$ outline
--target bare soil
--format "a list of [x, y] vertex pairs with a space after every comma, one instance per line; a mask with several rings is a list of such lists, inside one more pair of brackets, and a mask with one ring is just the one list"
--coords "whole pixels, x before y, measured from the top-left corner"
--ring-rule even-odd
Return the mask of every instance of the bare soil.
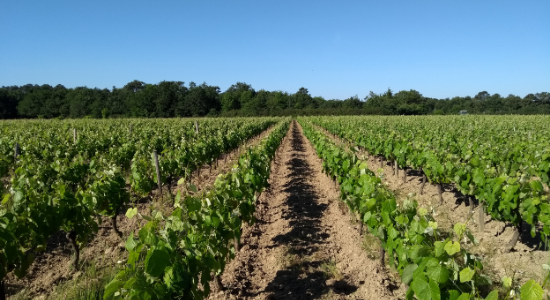
[[[542, 268], [542, 264], [547, 264], [550, 259], [550, 253], [539, 247], [540, 241], [540, 236], [532, 238], [529, 233], [530, 228], [524, 227], [519, 241], [511, 251], [507, 253], [503, 250], [511, 239], [514, 232], [512, 227], [504, 222], [492, 219], [490, 215], [484, 213], [484, 232], [480, 231], [478, 221], [479, 207], [476, 199], [472, 210], [473, 214], [468, 223], [468, 227], [479, 242], [477, 246], [465, 241], [469, 246], [469, 251], [482, 257], [486, 274], [491, 276], [493, 280], [499, 281], [505, 276], [514, 277], [521, 284], [530, 279], [534, 279], [540, 282], [544, 281], [545, 272]], [[425, 208], [434, 215], [439, 227], [451, 232], [455, 223], [466, 223], [470, 215], [470, 206], [468, 198], [459, 192], [450, 184], [443, 186], [443, 204], [440, 206], [439, 194], [437, 185], [426, 182], [421, 196], [419, 192], [422, 181], [422, 174], [419, 170], [407, 169], [399, 169], [398, 174], [394, 176], [394, 163], [382, 159], [382, 168], [380, 168], [380, 158], [371, 155], [363, 149], [359, 149], [356, 153], [358, 157], [368, 162], [368, 168], [377, 174], [382, 174], [387, 187], [394, 192], [398, 200], [413, 199], [419, 202], [419, 207]], [[330, 137], [340, 144], [352, 145], [336, 136], [324, 131]], [[403, 171], [407, 172], [406, 181], [403, 182]]]
[[[16, 278], [13, 274], [8, 275], [6, 282], [6, 292], [8, 298], [27, 299], [45, 299], [49, 296], [55, 298], [63, 298], [59, 291], [55, 291], [57, 285], [82, 277], [86, 269], [93, 265], [97, 270], [99, 275], [103, 272], [112, 272], [119, 262], [123, 263], [128, 256], [124, 246], [126, 239], [131, 232], [137, 232], [147, 221], [137, 216], [129, 220], [125, 215], [127, 209], [122, 209], [117, 216], [117, 226], [123, 237], [122, 239], [114, 232], [110, 218], [102, 218], [102, 224], [98, 233], [80, 252], [80, 271], [74, 270], [71, 266], [72, 250], [64, 232], [60, 232], [49, 239], [46, 251], [39, 253], [31, 266], [27, 275], [21, 279]], [[273, 126], [258, 135], [250, 139], [243, 145], [226, 154], [222, 154], [217, 160], [210, 165], [203, 166], [200, 172], [194, 172], [189, 182], [195, 185], [200, 193], [211, 188], [218, 175], [228, 172], [232, 167], [243, 151], [256, 145], [273, 130]], [[171, 203], [166, 187], [164, 190], [164, 204], [160, 199], [160, 193], [156, 190], [146, 197], [138, 201], [135, 205], [141, 215], [150, 216], [153, 209], [166, 211], [170, 209]], [[179, 190], [185, 193], [185, 189], [174, 182], [171, 187], [173, 196]]]
[[339, 191], [334, 182], [322, 173], [322, 163], [305, 137], [298, 123], [293, 122], [289, 132], [272, 163], [270, 178], [270, 188], [263, 192], [257, 201], [256, 214], [257, 221], [253, 226], [243, 226], [242, 246], [235, 258], [227, 266], [221, 277], [224, 290], [212, 292], [210, 299], [396, 299], [404, 294], [404, 288], [399, 286], [376, 261], [369, 259], [367, 252], [362, 247], [363, 240], [358, 231], [350, 222], [350, 217], [342, 212], [339, 200]]

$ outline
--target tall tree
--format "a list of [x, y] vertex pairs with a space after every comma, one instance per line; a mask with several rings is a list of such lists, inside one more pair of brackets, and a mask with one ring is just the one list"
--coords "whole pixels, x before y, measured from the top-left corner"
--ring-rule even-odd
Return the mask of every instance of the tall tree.
[[231, 86], [223, 93], [221, 97], [221, 101], [222, 111], [227, 111], [239, 109], [242, 107], [241, 101], [241, 97], [244, 92], [251, 91], [253, 95], [255, 92], [251, 85], [247, 84], [243, 82], [238, 82]]

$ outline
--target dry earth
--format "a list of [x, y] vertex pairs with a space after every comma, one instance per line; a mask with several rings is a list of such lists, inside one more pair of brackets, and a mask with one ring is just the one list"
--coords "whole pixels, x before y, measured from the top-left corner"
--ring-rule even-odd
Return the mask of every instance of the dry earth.
[[363, 239], [350, 222], [350, 217], [342, 212], [339, 202], [339, 190], [329, 178], [322, 173], [322, 163], [305, 137], [297, 122], [293, 122], [288, 135], [280, 148], [272, 165], [270, 177], [270, 188], [263, 192], [258, 201], [256, 211], [257, 222], [251, 226], [244, 226], [242, 238], [243, 246], [234, 259], [227, 266], [222, 276], [224, 291], [213, 291], [210, 299], [395, 299], [404, 294], [404, 287], [400, 288], [376, 261], [369, 259], [367, 252], [362, 247]]

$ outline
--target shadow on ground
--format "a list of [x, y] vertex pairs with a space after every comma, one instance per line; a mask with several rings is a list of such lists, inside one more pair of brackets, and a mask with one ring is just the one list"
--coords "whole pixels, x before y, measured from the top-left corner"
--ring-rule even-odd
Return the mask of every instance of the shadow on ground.
[[268, 284], [264, 292], [270, 294], [270, 299], [317, 299], [330, 292], [337, 294], [350, 294], [357, 290], [357, 287], [350, 285], [343, 278], [328, 280], [331, 276], [329, 269], [330, 259], [319, 250], [329, 236], [321, 227], [321, 218], [328, 205], [317, 203], [318, 196], [313, 186], [306, 181], [314, 174], [312, 168], [305, 159], [304, 137], [300, 133], [298, 127], [294, 126], [292, 133], [292, 143], [293, 157], [287, 164], [291, 172], [289, 181], [284, 187], [284, 192], [288, 194], [286, 201], [287, 206], [283, 213], [283, 217], [288, 220], [291, 228], [290, 232], [273, 237], [274, 247], [283, 246], [287, 249], [279, 264], [284, 266], [283, 270], [278, 271], [274, 280]]

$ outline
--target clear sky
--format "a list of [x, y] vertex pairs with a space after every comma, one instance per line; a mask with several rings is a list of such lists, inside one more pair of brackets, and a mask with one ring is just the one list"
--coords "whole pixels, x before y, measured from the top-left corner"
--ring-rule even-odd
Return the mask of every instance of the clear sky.
[[370, 91], [381, 93], [390, 88], [395, 91], [414, 89], [429, 97], [441, 98], [472, 95], [484, 90], [492, 93], [524, 95], [550, 90], [550, 1], [465, 0], [341, 1], [230, 0], [162, 1], [109, 1], [3, 0], [0, 6], [0, 86], [32, 84], [62, 84], [68, 87], [83, 86], [105, 88], [120, 87], [135, 79], [150, 83], [168, 80], [202, 83], [219, 86], [223, 91], [238, 81], [250, 84], [256, 89], [279, 90], [295, 93], [303, 85], [314, 96], [343, 99], [356, 95], [363, 99]]

